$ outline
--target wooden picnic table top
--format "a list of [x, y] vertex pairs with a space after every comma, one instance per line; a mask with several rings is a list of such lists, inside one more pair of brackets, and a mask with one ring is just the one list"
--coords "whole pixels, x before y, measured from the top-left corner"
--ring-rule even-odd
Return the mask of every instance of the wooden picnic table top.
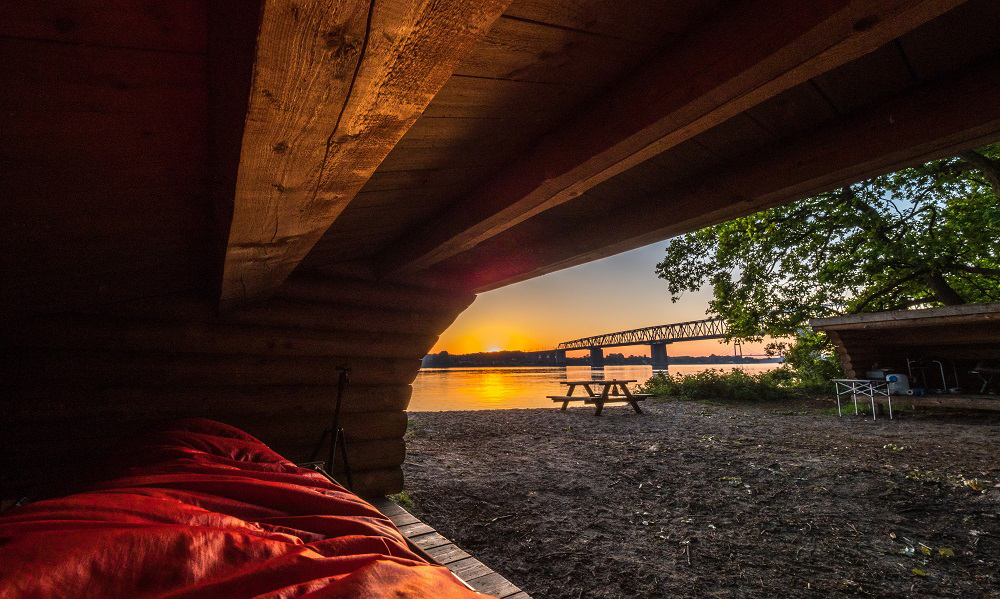
[[566, 381], [561, 381], [560, 384], [565, 385], [599, 384], [607, 384], [630, 383], [637, 382], [637, 379], [625, 380], [627, 379], [611, 379], [609, 380], [588, 380]]

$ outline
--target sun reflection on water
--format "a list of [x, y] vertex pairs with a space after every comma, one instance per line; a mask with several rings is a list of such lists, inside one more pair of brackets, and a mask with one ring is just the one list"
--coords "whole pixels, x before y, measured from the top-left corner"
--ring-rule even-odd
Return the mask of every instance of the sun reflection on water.
[[[650, 366], [607, 366], [603, 369], [592, 369], [586, 365], [565, 367], [513, 367], [422, 369], [413, 384], [413, 393], [408, 410], [413, 411], [433, 411], [555, 407], [562, 404], [556, 404], [545, 396], [564, 394], [567, 389], [559, 383], [568, 377], [574, 380], [600, 378], [634, 379], [640, 384], [649, 379], [653, 372]], [[699, 365], [678, 365], [671, 368], [672, 372], [696, 372], [711, 367]], [[776, 364], [743, 365], [752, 372], [774, 368]], [[717, 365], [723, 369], [731, 366]]]

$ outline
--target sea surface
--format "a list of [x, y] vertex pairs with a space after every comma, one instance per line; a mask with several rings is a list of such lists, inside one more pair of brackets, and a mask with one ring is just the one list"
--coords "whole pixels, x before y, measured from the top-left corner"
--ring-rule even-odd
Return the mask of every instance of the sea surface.
[[[413, 392], [408, 411], [443, 411], [554, 407], [561, 407], [545, 396], [565, 394], [566, 388], [560, 381], [610, 378], [638, 380], [629, 387], [643, 383], [653, 375], [652, 366], [606, 366], [602, 369], [592, 369], [588, 366], [579, 366], [433, 368], [421, 369], [413, 384]], [[760, 372], [778, 367], [776, 363], [738, 365], [671, 365], [669, 373], [693, 373], [713, 368], [727, 370], [737, 367], [750, 372]], [[573, 395], [582, 393], [583, 389], [577, 389]]]

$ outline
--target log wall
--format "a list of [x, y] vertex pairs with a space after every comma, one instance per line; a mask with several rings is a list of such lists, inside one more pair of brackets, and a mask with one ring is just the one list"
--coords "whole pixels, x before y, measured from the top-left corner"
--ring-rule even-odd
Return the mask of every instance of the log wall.
[[2, 460], [4, 498], [30, 493], [32, 487], [100, 459], [128, 437], [170, 419], [196, 416], [220, 420], [248, 431], [294, 461], [305, 461], [329, 420], [336, 396], [337, 364], [352, 367], [351, 382], [345, 393], [342, 423], [346, 432], [357, 492], [370, 495], [401, 491], [407, 420], [405, 411], [420, 361], [444, 329], [473, 301], [473, 294], [414, 285], [386, 284], [358, 278], [315, 275], [290, 279], [270, 301], [236, 312], [218, 316], [209, 301], [187, 296], [130, 302], [99, 311], [60, 314], [9, 324], [3, 332], [4, 353], [2, 375], [6, 389]]

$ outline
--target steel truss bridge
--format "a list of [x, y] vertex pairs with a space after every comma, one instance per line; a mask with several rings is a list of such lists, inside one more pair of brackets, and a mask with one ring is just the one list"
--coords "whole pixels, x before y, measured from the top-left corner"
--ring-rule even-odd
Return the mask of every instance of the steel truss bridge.
[[557, 347], [558, 350], [573, 350], [648, 344], [655, 345], [686, 341], [725, 338], [729, 332], [724, 320], [718, 319], [705, 319], [701, 320], [661, 325], [594, 336], [560, 343]]

